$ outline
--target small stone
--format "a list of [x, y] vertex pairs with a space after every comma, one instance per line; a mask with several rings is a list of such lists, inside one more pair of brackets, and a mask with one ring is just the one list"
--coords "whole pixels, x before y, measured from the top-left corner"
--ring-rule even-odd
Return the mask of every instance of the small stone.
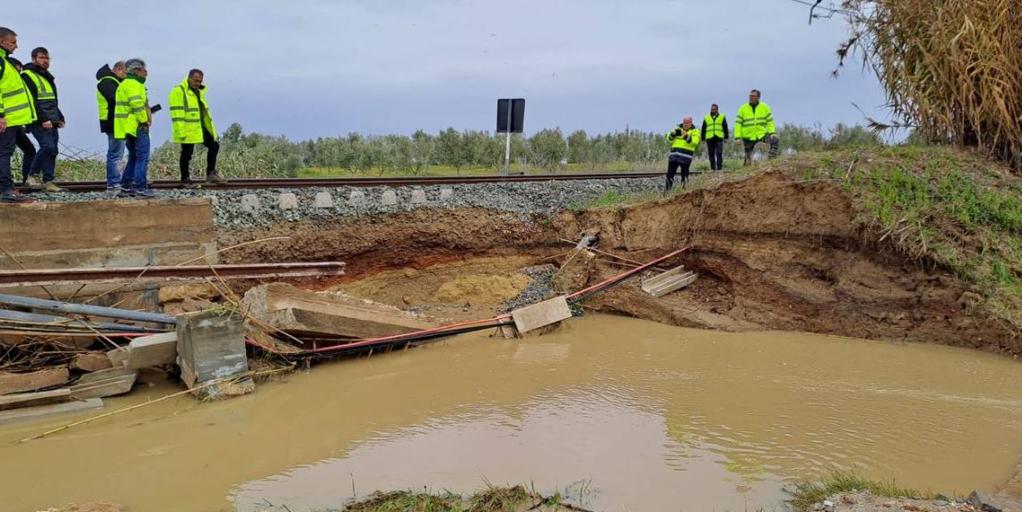
[[242, 210], [248, 213], [255, 213], [259, 210], [260, 206], [260, 202], [258, 196], [254, 194], [245, 194], [241, 199], [241, 206]]
[[420, 189], [414, 189], [411, 194], [411, 204], [423, 204], [427, 203], [426, 195], [424, 190]]
[[448, 201], [453, 199], [454, 191], [452, 188], [443, 188], [440, 190], [439, 201]]
[[395, 191], [389, 189], [383, 192], [381, 200], [381, 204], [385, 206], [392, 206], [397, 204], [397, 196]]
[[279, 194], [278, 199], [278, 205], [281, 210], [290, 210], [298, 208], [298, 199], [295, 193], [286, 192]]
[[333, 201], [332, 197], [330, 193], [324, 191], [316, 194], [313, 203], [315, 208], [333, 208]]
[[979, 490], [974, 490], [967, 498], [966, 503], [983, 512], [1000, 512], [1003, 510], [993, 503], [990, 496], [986, 492]]
[[849, 495], [844, 495], [841, 497], [841, 501], [846, 504], [851, 505], [853, 505], [858, 502], [855, 498]]
[[363, 205], [365, 202], [365, 195], [364, 191], [358, 190], [354, 190], [350, 193], [348, 201], [350, 205]]

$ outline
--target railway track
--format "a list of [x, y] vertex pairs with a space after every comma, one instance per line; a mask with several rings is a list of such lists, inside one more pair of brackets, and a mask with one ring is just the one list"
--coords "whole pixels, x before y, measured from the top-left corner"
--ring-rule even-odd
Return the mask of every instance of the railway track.
[[[314, 188], [388, 186], [392, 187], [411, 186], [505, 183], [612, 179], [619, 178], [647, 178], [663, 176], [661, 172], [641, 172], [637, 173], [574, 173], [522, 175], [508, 175], [404, 177], [389, 178], [379, 177], [338, 178], [244, 179], [233, 179], [226, 183], [203, 187], [216, 190], [229, 189]], [[64, 189], [74, 192], [102, 191], [106, 189], [105, 182], [97, 181], [88, 182], [65, 182], [57, 183]], [[180, 182], [176, 181], [162, 180], [149, 183], [152, 189], [170, 189], [181, 188]]]

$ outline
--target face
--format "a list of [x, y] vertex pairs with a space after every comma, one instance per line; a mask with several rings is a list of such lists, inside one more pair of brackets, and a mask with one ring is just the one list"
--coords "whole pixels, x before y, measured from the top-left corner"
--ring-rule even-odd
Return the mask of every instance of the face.
[[714, 115], [718, 114], [719, 110], [717, 105], [712, 105], [714, 106], [711, 106], [710, 112], [713, 116]]
[[204, 78], [203, 74], [196, 73], [189, 76], [188, 80], [189, 86], [196, 89], [201, 87], [203, 83]]
[[690, 117], [685, 117], [682, 124], [685, 129], [690, 129], [692, 126], [692, 118]]
[[126, 68], [122, 66], [121, 67], [117, 67], [113, 68], [112, 73], [113, 71], [114, 75], [121, 79], [125, 78], [126, 74]]
[[756, 92], [751, 92], [749, 96], [749, 102], [752, 104], [758, 104], [760, 98], [760, 94]]
[[33, 60], [34, 64], [41, 69], [48, 70], [50, 63], [50, 58], [48, 54], [44, 53], [39, 53]]
[[137, 76], [144, 78], [147, 77], [148, 72], [146, 67], [144, 67], [136, 71]]
[[9, 54], [13, 54], [18, 47], [17, 42], [17, 36], [10, 35], [0, 39], [0, 47], [3, 47]]

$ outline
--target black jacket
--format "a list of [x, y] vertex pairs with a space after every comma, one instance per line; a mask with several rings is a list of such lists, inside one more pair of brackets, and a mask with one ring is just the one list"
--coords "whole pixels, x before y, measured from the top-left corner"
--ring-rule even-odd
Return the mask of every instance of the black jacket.
[[[728, 140], [730, 136], [728, 125], [726, 117], [722, 120], [723, 140]], [[701, 129], [701, 136], [702, 140], [707, 141], [706, 134], [707, 124], [704, 117], [704, 120]], [[719, 137], [715, 137], [711, 140], [719, 140]], [[723, 116], [725, 114], [718, 114], [719, 116]]]
[[[116, 91], [121, 80], [113, 73], [109, 65], [105, 65], [96, 72], [97, 86], [97, 91], [107, 100], [107, 121], [100, 120], [100, 129], [102, 133], [112, 134], [114, 132], [113, 125]], [[115, 81], [107, 80], [99, 81], [105, 77], [112, 77]]]
[[[48, 81], [54, 92], [55, 98], [52, 100], [40, 100], [36, 99], [35, 102], [38, 118], [38, 123], [42, 123], [49, 120], [55, 124], [64, 121], [64, 117], [59, 108], [58, 103], [57, 90], [54, 77], [46, 70], [39, 68], [33, 63], [24, 64], [23, 71], [33, 71], [44, 80]], [[34, 81], [25, 77], [24, 81], [33, 98], [38, 98], [38, 91]]]

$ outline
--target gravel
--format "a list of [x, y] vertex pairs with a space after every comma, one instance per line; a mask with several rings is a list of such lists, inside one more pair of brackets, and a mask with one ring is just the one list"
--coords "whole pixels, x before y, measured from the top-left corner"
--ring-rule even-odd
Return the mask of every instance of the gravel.
[[[212, 197], [216, 224], [220, 227], [234, 229], [265, 227], [284, 221], [385, 214], [409, 211], [416, 208], [454, 208], [477, 207], [524, 214], [551, 214], [601, 196], [611, 191], [621, 194], [628, 194], [655, 191], [662, 185], [660, 178], [616, 178], [612, 179], [452, 185], [388, 187], [361, 187], [231, 190], [192, 189], [154, 190], [157, 199], [196, 197]], [[34, 194], [39, 201], [92, 201], [113, 198], [105, 192]], [[298, 208], [282, 210], [278, 205], [278, 196], [283, 193], [294, 193], [298, 199]], [[328, 192], [332, 195], [334, 206], [330, 208], [316, 208], [312, 201], [318, 192]], [[259, 206], [253, 213], [242, 209], [242, 196], [253, 194], [259, 198]], [[380, 203], [385, 190], [394, 190], [397, 194], [397, 204], [385, 206]], [[417, 189], [425, 192], [427, 204], [411, 204], [411, 193]], [[348, 198], [355, 189], [365, 193], [365, 201], [359, 204], [350, 204]], [[440, 200], [441, 190], [446, 188], [453, 189], [450, 199]]]
[[507, 312], [543, 301], [553, 294], [553, 278], [557, 270], [557, 266], [550, 264], [545, 264], [522, 269], [522, 272], [532, 278], [532, 280], [525, 289], [520, 292], [518, 296], [504, 304], [500, 312]]

